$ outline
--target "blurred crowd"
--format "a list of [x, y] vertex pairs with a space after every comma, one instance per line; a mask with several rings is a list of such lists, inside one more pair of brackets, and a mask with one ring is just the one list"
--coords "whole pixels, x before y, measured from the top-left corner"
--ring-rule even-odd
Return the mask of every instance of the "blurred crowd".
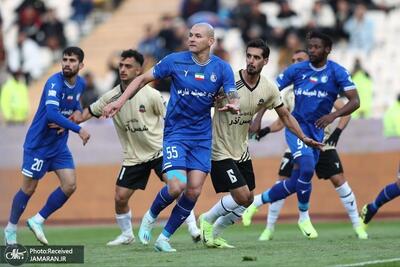
[[28, 119], [29, 109], [28, 89], [31, 82], [41, 77], [51, 65], [59, 59], [61, 52], [66, 46], [77, 44], [82, 37], [90, 32], [101, 20], [105, 18], [104, 14], [109, 13], [117, 7], [122, 0], [68, 0], [62, 1], [40, 0], [1, 0], [0, 5], [0, 106], [2, 120], [9, 124], [22, 124]]
[[[358, 88], [361, 99], [361, 108], [353, 114], [355, 118], [370, 118], [374, 93], [372, 77], [363, 65], [377, 46], [375, 21], [367, 15], [370, 11], [380, 12], [386, 16], [399, 7], [389, 4], [378, 4], [386, 1], [360, 0], [305, 0], [301, 1], [287, 0], [272, 1], [264, 0], [182, 0], [177, 14], [164, 14], [155, 23], [144, 26], [142, 38], [136, 48], [145, 56], [145, 70], [169, 53], [186, 49], [187, 29], [196, 22], [208, 22], [216, 28], [217, 38], [213, 53], [229, 62], [236, 56], [229, 47], [243, 47], [246, 42], [254, 38], [261, 38], [267, 41], [269, 45], [277, 54], [275, 75], [291, 63], [291, 57], [294, 51], [304, 48], [304, 39], [309, 30], [320, 30], [330, 35], [337, 45], [344, 46], [355, 56], [352, 65], [352, 77]], [[5, 51], [0, 41], [0, 85], [4, 83], [4, 72], [8, 69], [11, 73], [20, 72], [18, 77], [24, 76], [27, 83], [44, 73], [38, 63], [42, 57], [40, 53], [34, 52], [37, 47], [45, 47], [57, 58], [59, 51], [68, 44], [75, 43], [65, 33], [65, 23], [58, 18], [56, 10], [46, 7], [41, 0], [25, 0], [14, 10], [18, 14], [16, 22], [18, 26], [17, 45], [12, 49]], [[96, 77], [90, 71], [84, 74], [88, 84], [88, 88], [82, 98], [82, 103], [85, 107], [103, 93], [119, 83], [118, 72], [119, 51], [109, 55], [108, 66], [109, 71], [106, 77]], [[111, 10], [118, 6], [121, 1], [69, 0], [72, 11], [67, 20], [83, 25], [89, 20], [97, 2], [112, 2]], [[169, 91], [169, 80], [162, 80], [153, 85], [158, 89], [165, 92]], [[88, 34], [84, 26], [79, 28], [79, 35]], [[236, 39], [229, 37], [231, 32], [238, 32]], [[393, 105], [398, 105], [397, 99], [392, 100]], [[400, 110], [397, 116], [400, 121]]]

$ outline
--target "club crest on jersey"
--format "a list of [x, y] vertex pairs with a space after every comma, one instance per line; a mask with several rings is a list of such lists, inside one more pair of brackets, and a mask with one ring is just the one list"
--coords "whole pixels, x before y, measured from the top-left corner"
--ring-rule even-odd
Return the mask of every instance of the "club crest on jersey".
[[326, 83], [328, 80], [328, 76], [327, 75], [323, 75], [321, 78], [321, 82], [324, 83]]
[[215, 73], [213, 71], [210, 77], [210, 79], [212, 82], [216, 82], [217, 81], [217, 77]]
[[195, 79], [198, 80], [204, 80], [205, 78], [204, 74], [202, 73], [195, 73]]
[[317, 83], [318, 82], [318, 78], [313, 76], [312, 75], [309, 79], [309, 81], [313, 83]]
[[259, 101], [257, 105], [263, 105], [265, 101], [265, 100], [261, 98], [260, 100], [259, 98]]
[[139, 107], [139, 112], [143, 113], [146, 112], [146, 109], [144, 105], [142, 103]]
[[68, 95], [67, 97], [67, 101], [72, 101], [74, 98], [74, 96], [72, 95]]

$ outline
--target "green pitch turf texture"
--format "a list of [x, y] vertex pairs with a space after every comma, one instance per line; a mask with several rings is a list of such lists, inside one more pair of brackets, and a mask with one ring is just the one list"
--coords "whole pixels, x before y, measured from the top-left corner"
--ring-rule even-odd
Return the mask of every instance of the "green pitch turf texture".
[[[46, 226], [45, 231], [48, 240], [51, 245], [84, 245], [85, 255], [85, 266], [174, 266], [227, 266], [231, 267], [240, 266], [334, 266], [381, 260], [395, 259], [394, 262], [379, 263], [365, 266], [400, 266], [399, 252], [400, 236], [400, 221], [374, 221], [369, 228], [370, 240], [357, 240], [349, 223], [318, 223], [314, 224], [319, 234], [318, 238], [314, 240], [308, 240], [302, 236], [296, 224], [281, 223], [277, 225], [273, 241], [260, 242], [256, 240], [264, 228], [264, 224], [256, 224], [246, 227], [238, 224], [227, 229], [223, 236], [230, 244], [235, 245], [236, 249], [212, 249], [206, 248], [200, 243], [193, 243], [184, 225], [176, 232], [171, 241], [172, 246], [179, 251], [171, 254], [155, 252], [152, 244], [145, 246], [140, 244], [137, 237], [138, 226], [135, 225], [136, 242], [131, 245], [108, 247], [104, 245], [119, 234], [119, 229], [115, 226], [74, 226], [68, 227]], [[32, 233], [25, 227], [20, 227], [18, 234], [18, 242], [24, 245], [39, 245]], [[156, 227], [153, 232], [153, 239], [157, 237], [162, 227]], [[79, 264], [61, 264], [60, 266], [83, 266]], [[30, 266], [40, 266], [38, 263]], [[42, 265], [49, 267], [50, 263]]]

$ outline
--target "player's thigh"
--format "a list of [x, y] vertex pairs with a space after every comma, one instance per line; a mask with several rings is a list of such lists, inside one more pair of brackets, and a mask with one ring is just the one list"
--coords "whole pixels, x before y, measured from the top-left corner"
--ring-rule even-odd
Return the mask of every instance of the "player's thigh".
[[321, 179], [329, 179], [332, 177], [343, 173], [343, 169], [341, 161], [336, 149], [329, 149], [331, 150], [326, 150], [321, 152], [319, 156], [319, 159], [316, 165], [316, 173], [318, 178]]
[[235, 162], [231, 159], [226, 159], [218, 161], [212, 161], [211, 166], [212, 164], [211, 171], [211, 179], [216, 193], [224, 192], [228, 192], [231, 190], [247, 185], [246, 181]]
[[211, 154], [212, 140], [195, 140], [197, 141], [192, 141], [188, 143], [189, 151], [188, 149], [187, 160], [187, 169], [190, 170], [199, 170], [205, 173], [209, 173], [211, 169]]
[[144, 163], [141, 164], [139, 164], [131, 166], [122, 166], [119, 173], [117, 177], [116, 184], [117, 186], [133, 190], [139, 189], [144, 191], [147, 185], [151, 170], [151, 165]]
[[285, 134], [286, 140], [291, 152], [293, 159], [295, 159], [300, 156], [310, 156], [315, 157], [314, 152], [312, 148], [308, 146], [294, 134], [289, 130], [285, 130]]
[[50, 160], [46, 158], [41, 154], [37, 152], [33, 151], [29, 151], [29, 152], [24, 150], [23, 156], [23, 160], [22, 164], [21, 171], [24, 176], [32, 178], [34, 180], [38, 180], [42, 178], [49, 169], [50, 165]]
[[281, 162], [279, 168], [278, 175], [283, 178], [284, 177], [286, 178], [291, 176], [291, 175], [294, 165], [292, 156], [290, 152], [285, 152], [281, 160]]
[[164, 139], [163, 148], [163, 161], [162, 170], [165, 174], [168, 170], [176, 170], [174, 169], [182, 170], [186, 171], [187, 167], [187, 152], [188, 148], [185, 142], [181, 140], [172, 140]]
[[157, 176], [160, 180], [161, 181], [166, 183], [167, 181], [167, 179], [163, 173], [163, 157], [158, 157], [160, 158], [155, 159], [150, 162], [149, 163]]
[[241, 162], [236, 162], [236, 164], [249, 189], [251, 191], [252, 191], [256, 188], [255, 179], [254, 171], [251, 159]]

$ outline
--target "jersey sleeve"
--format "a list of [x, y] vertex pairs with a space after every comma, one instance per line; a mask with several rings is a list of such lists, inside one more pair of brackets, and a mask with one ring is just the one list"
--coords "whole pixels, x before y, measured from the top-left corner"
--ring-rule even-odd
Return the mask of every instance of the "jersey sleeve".
[[335, 70], [336, 81], [339, 88], [340, 88], [340, 92], [351, 90], [355, 90], [357, 88], [352, 80], [350, 73], [343, 67], [342, 66], [338, 66]]
[[63, 128], [74, 131], [74, 132], [79, 133], [81, 127], [64, 117], [60, 112], [59, 105], [60, 107], [61, 91], [62, 86], [57, 79], [49, 79], [45, 85], [44, 91], [45, 97], [46, 114], [47, 118], [50, 122], [54, 123]]
[[226, 94], [230, 92], [236, 91], [236, 89], [234, 75], [233, 71], [230, 65], [229, 64], [224, 62], [223, 71], [222, 76], [223, 74], [223, 78], [222, 85], [223, 89]]
[[172, 69], [172, 64], [173, 54], [169, 55], [168, 55], [162, 59], [154, 66], [153, 71], [153, 75], [155, 79], [162, 79], [171, 75]]
[[272, 83], [270, 84], [269, 85], [269, 89], [271, 93], [271, 102], [265, 105], [266, 108], [271, 109], [276, 108], [283, 105], [283, 102], [281, 97], [280, 92], [276, 85]]
[[165, 117], [166, 110], [165, 103], [165, 102], [161, 94], [156, 90], [154, 90], [154, 94], [152, 95], [154, 115], [155, 114], [159, 116]]
[[122, 93], [118, 90], [120, 89], [114, 89], [104, 94], [96, 101], [89, 106], [89, 110], [90, 114], [97, 118], [101, 117], [103, 110], [104, 107], [109, 103], [117, 99], [121, 94]]
[[287, 68], [281, 73], [280, 73], [276, 79], [276, 84], [279, 90], [283, 90], [286, 87], [292, 84], [293, 82], [294, 75], [295, 71], [294, 70], [293, 65], [292, 65]]

